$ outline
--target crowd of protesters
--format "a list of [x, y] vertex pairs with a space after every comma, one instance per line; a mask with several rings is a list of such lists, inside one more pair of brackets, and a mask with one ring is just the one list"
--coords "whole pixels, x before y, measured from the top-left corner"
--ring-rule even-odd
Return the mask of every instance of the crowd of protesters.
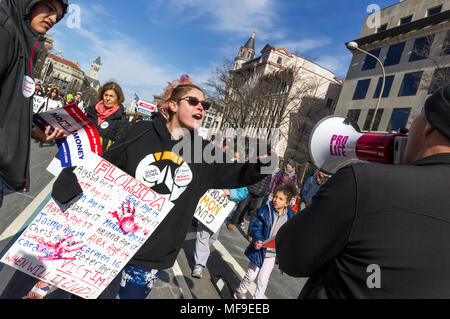
[[[144, 299], [150, 293], [162, 270], [173, 266], [193, 219], [195, 207], [203, 194], [210, 189], [219, 189], [239, 203], [227, 222], [229, 231], [241, 225], [248, 214], [249, 224], [246, 236], [249, 243], [244, 253], [250, 261], [246, 274], [234, 292], [234, 298], [246, 298], [249, 285], [257, 279], [257, 289], [253, 298], [263, 298], [272, 270], [277, 263], [288, 275], [310, 277], [301, 294], [304, 298], [437, 297], [449, 297], [450, 283], [448, 244], [450, 237], [448, 222], [450, 166], [450, 86], [446, 85], [427, 99], [423, 110], [412, 123], [402, 166], [361, 163], [346, 166], [329, 179], [319, 170], [299, 187], [298, 170], [295, 159], [286, 159], [278, 172], [261, 172], [278, 160], [276, 152], [269, 147], [253, 161], [228, 160], [226, 151], [216, 145], [213, 150], [223, 161], [211, 163], [203, 159], [200, 163], [165, 161], [160, 168], [169, 167], [169, 171], [176, 171], [181, 164], [191, 178], [185, 188], [176, 193], [158, 184], [151, 187], [155, 191], [166, 196], [175, 205], [161, 224], [122, 270], [120, 287], [116, 293], [117, 299]], [[85, 106], [80, 91], [63, 96], [55, 86], [45, 90], [31, 78], [37, 55], [43, 44], [43, 35], [63, 18], [68, 8], [67, 0], [1, 0], [0, 5], [0, 141], [0, 208], [5, 191], [22, 191], [29, 188], [29, 158], [31, 137], [45, 144], [66, 137], [62, 130], [47, 128], [43, 131], [31, 124], [33, 94], [43, 98], [35, 112], [44, 112], [75, 102], [95, 126], [102, 140], [103, 158], [143, 183], [140, 166], [150, 154], [172, 154], [174, 146], [186, 137], [191, 144], [200, 143], [202, 150], [211, 146], [210, 142], [201, 138], [197, 132], [210, 105], [205, 99], [205, 93], [186, 76], [169, 83], [162, 95], [164, 101], [149, 121], [127, 122], [123, 105], [124, 95], [118, 82], [107, 82], [99, 91], [98, 102]], [[59, 204], [67, 204], [82, 193], [72, 166], [61, 171], [53, 186], [52, 196]], [[199, 222], [193, 276], [201, 279], [209, 254], [209, 247], [219, 234], [207, 231]], [[367, 266], [376, 264], [383, 270], [383, 289], [373, 290], [366, 282]], [[43, 298], [54, 288], [50, 283], [38, 282], [25, 298]], [[239, 195], [232, 194], [234, 190], [246, 190]]]

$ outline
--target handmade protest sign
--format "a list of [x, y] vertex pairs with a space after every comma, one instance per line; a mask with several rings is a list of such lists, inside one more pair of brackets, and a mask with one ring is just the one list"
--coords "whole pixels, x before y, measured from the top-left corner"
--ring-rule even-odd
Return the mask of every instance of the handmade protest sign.
[[69, 167], [78, 165], [85, 157], [89, 151], [96, 153], [94, 154], [102, 155], [102, 148], [99, 134], [95, 126], [78, 107], [75, 103], [45, 112], [33, 115], [33, 121], [41, 130], [45, 130], [46, 127], [50, 125], [52, 129], [56, 128], [61, 129], [68, 135], [66, 139], [57, 141], [60, 157], [61, 167]]
[[39, 95], [34, 95], [33, 98], [33, 112], [36, 113], [44, 102], [44, 97], [38, 96]]
[[194, 217], [205, 226], [214, 233], [218, 231], [222, 224], [235, 206], [235, 202], [231, 201], [228, 197], [222, 197], [223, 190], [211, 189], [205, 193], [199, 201], [195, 211]]
[[29, 275], [84, 298], [89, 299], [97, 298], [151, 235], [173, 207], [173, 203], [90, 151], [74, 172], [83, 191], [82, 196], [72, 203], [63, 211], [52, 198], [43, 208], [4, 255], [0, 261]]

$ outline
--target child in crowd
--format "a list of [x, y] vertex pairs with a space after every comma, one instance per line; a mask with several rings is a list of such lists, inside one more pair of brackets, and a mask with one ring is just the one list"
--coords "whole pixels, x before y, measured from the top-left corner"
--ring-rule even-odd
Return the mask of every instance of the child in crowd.
[[245, 299], [250, 284], [258, 277], [256, 291], [253, 299], [263, 299], [266, 288], [272, 271], [276, 261], [276, 253], [275, 248], [268, 248], [262, 247], [264, 241], [275, 237], [282, 225], [296, 214], [289, 206], [291, 199], [296, 195], [297, 190], [294, 184], [288, 183], [277, 188], [274, 192], [273, 200], [265, 205], [259, 208], [256, 218], [251, 226], [251, 235], [253, 240], [247, 248], [245, 254], [250, 260], [248, 269], [239, 286], [234, 294], [234, 299]]

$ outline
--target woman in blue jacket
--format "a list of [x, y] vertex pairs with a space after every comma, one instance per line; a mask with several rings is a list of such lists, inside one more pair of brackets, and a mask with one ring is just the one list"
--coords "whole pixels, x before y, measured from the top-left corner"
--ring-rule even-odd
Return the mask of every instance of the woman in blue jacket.
[[296, 195], [297, 190], [294, 184], [290, 183], [279, 187], [275, 190], [273, 200], [259, 209], [257, 214], [257, 218], [252, 222], [250, 233], [252, 237], [252, 241], [245, 251], [245, 255], [249, 258], [250, 262], [246, 273], [234, 294], [235, 299], [245, 299], [249, 286], [257, 277], [257, 288], [253, 299], [263, 299], [266, 288], [272, 271], [276, 261], [276, 253], [275, 248], [267, 248], [262, 246], [264, 242], [271, 238], [275, 238], [276, 234], [283, 224], [296, 214], [289, 206], [291, 199]]

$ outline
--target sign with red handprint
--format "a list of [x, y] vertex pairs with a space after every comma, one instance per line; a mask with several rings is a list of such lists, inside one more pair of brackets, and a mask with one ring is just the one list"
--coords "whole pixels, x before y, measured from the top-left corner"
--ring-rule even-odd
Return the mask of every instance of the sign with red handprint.
[[82, 195], [66, 207], [61, 207], [52, 199], [43, 205], [42, 209], [36, 212], [35, 216], [24, 231], [3, 256], [0, 261], [42, 281], [87, 299], [97, 298], [146, 241], [174, 206], [167, 198], [157, 193], [92, 152], [75, 168], [74, 172], [83, 191]]

